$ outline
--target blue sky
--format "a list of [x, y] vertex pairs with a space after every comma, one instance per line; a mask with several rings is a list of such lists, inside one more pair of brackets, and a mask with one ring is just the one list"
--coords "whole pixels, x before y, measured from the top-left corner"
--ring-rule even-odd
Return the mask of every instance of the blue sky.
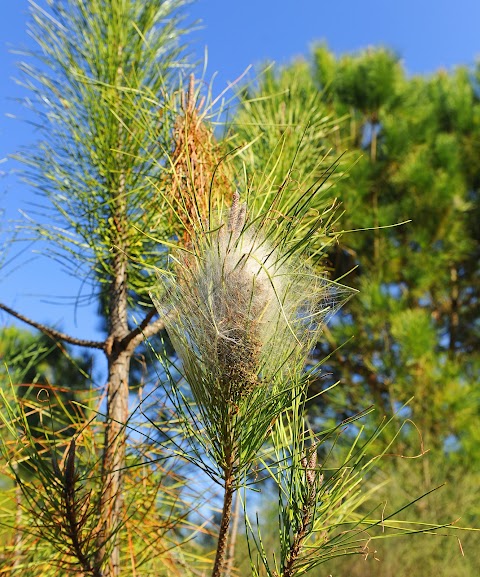
[[[394, 49], [401, 57], [409, 74], [432, 72], [442, 67], [449, 69], [460, 64], [473, 64], [480, 53], [480, 0], [459, 0], [452, 2], [445, 0], [375, 0], [332, 2], [317, 0], [245, 0], [238, 2], [215, 0], [199, 0], [187, 8], [190, 20], [203, 20], [203, 27], [192, 34], [193, 52], [199, 61], [203, 59], [206, 46], [208, 51], [208, 76], [218, 71], [213, 89], [217, 92], [223, 91], [228, 81], [233, 81], [250, 65], [272, 60], [284, 64], [296, 57], [308, 55], [309, 47], [316, 41], [325, 41], [332, 50], [339, 54], [381, 44]], [[78, 337], [99, 339], [98, 322], [95, 317], [95, 306], [75, 308], [71, 305], [81, 289], [79, 282], [63, 273], [55, 263], [28, 250], [6, 268], [7, 274], [0, 275], [0, 301], [42, 322], [50, 323]], [[0, 24], [0, 59], [2, 72], [0, 82], [0, 160], [22, 145], [29, 145], [35, 141], [35, 134], [30, 126], [20, 120], [25, 115], [14, 99], [25, 95], [25, 91], [14, 83], [16, 56], [8, 52], [12, 46], [20, 47], [31, 44], [26, 29], [28, 0], [3, 0]], [[35, 199], [30, 190], [20, 182], [13, 172], [14, 162], [8, 159], [0, 164], [0, 202], [8, 211], [2, 219], [18, 217], [18, 209], [29, 210], [28, 203]], [[10, 320], [5, 314], [0, 313], [0, 323]], [[16, 270], [16, 263], [23, 265]]]

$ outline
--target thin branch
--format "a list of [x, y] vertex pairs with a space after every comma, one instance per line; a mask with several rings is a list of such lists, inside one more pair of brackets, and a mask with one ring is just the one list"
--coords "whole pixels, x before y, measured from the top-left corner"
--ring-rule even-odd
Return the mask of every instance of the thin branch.
[[135, 349], [140, 343], [144, 339], [148, 338], [164, 328], [164, 319], [157, 319], [154, 323], [149, 323], [157, 313], [157, 309], [152, 308], [138, 327], [131, 331], [121, 342], [121, 347], [126, 348]]
[[63, 496], [65, 511], [66, 533], [71, 542], [73, 552], [83, 569], [85, 574], [89, 574], [95, 577], [103, 577], [100, 568], [92, 565], [89, 557], [84, 550], [86, 541], [82, 541], [81, 532], [86, 520], [86, 514], [82, 515], [79, 521], [78, 514], [87, 502], [87, 501], [78, 496], [76, 484], [78, 479], [77, 478], [75, 467], [75, 438], [72, 438], [69, 446], [63, 474]]
[[63, 341], [73, 345], [81, 346], [89, 348], [104, 349], [105, 343], [104, 341], [95, 341], [79, 339], [46, 326], [31, 319], [19, 313], [0, 302], [0, 309], [3, 310], [12, 316], [41, 331], [45, 334], [55, 339]]
[[222, 575], [226, 560], [225, 558], [227, 547], [227, 543], [231, 517], [232, 501], [235, 490], [234, 482], [232, 471], [232, 465], [230, 464], [228, 469], [225, 474], [224, 502], [223, 507], [220, 527], [215, 561], [213, 570], [212, 577], [221, 577]]
[[165, 327], [165, 324], [164, 319], [157, 319], [154, 323], [150, 324], [143, 332], [143, 336], [144, 338], [148, 338], [153, 335], [157, 333]]
[[226, 570], [226, 577], [230, 577], [232, 573], [235, 555], [235, 549], [236, 545], [238, 528], [240, 517], [240, 505], [241, 501], [239, 492], [237, 492], [235, 496], [235, 502], [233, 516], [233, 522], [230, 536]]

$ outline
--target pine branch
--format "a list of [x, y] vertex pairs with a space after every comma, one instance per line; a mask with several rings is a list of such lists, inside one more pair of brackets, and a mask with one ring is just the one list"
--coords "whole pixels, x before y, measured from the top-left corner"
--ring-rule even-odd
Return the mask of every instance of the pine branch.
[[229, 541], [229, 547], [227, 563], [226, 570], [226, 577], [230, 577], [232, 573], [235, 556], [235, 551], [237, 539], [237, 535], [239, 522], [240, 518], [240, 496], [238, 491], [235, 498], [235, 502], [233, 516], [233, 522]]
[[143, 339], [148, 338], [164, 328], [164, 319], [158, 319], [152, 323], [150, 322], [157, 313], [157, 309], [153, 308], [148, 313], [142, 322], [121, 341], [121, 347], [125, 349], [128, 345], [131, 350], [134, 350], [140, 343]]
[[[285, 562], [282, 574], [282, 577], [293, 577], [297, 572], [295, 568], [295, 563], [299, 558], [303, 548], [305, 540], [309, 534], [313, 513], [315, 501], [315, 481], [311, 486], [302, 509], [302, 515], [300, 525], [297, 529], [294, 535], [293, 542], [291, 545], [290, 550]], [[310, 471], [308, 471], [307, 476]]]
[[3, 310], [12, 316], [39, 330], [45, 334], [55, 339], [63, 341], [73, 345], [81, 346], [89, 348], [94, 348], [103, 350], [105, 345], [105, 341], [95, 341], [75, 338], [65, 333], [63, 333], [33, 320], [21, 314], [0, 302], [0, 309]]
[[311, 522], [312, 511], [310, 507], [305, 506], [302, 512], [302, 517], [301, 524], [297, 532], [295, 533], [293, 542], [291, 547], [282, 573], [282, 577], [292, 577], [296, 574], [295, 567], [295, 563], [299, 557], [306, 537], [308, 534], [308, 529]]
[[225, 563], [225, 558], [229, 528], [230, 524], [233, 495], [235, 491], [235, 487], [233, 483], [233, 477], [230, 465], [230, 470], [226, 472], [225, 483], [224, 502], [223, 506], [221, 522], [219, 534], [215, 561], [213, 570], [212, 577], [221, 577]]
[[323, 475], [318, 476], [316, 469], [317, 461], [317, 443], [310, 447], [301, 460], [301, 464], [305, 470], [306, 491], [303, 498], [302, 516], [300, 524], [294, 532], [293, 539], [288, 555], [285, 561], [282, 573], [282, 577], [293, 577], [297, 572], [295, 565], [301, 554], [306, 539], [311, 531], [311, 524], [314, 512], [317, 492], [317, 484], [323, 482]]
[[68, 451], [63, 476], [63, 495], [65, 506], [65, 512], [66, 530], [74, 553], [85, 573], [97, 577], [102, 577], [102, 573], [99, 567], [94, 567], [85, 551], [85, 542], [82, 541], [81, 530], [85, 522], [86, 517], [78, 519], [78, 513], [84, 501], [78, 498], [76, 484], [78, 479], [75, 469], [75, 450], [76, 452], [75, 438], [72, 438]]
[[165, 324], [164, 323], [164, 319], [157, 319], [154, 323], [150, 324], [143, 332], [143, 337], [146, 338], [152, 336], [157, 333], [164, 328]]

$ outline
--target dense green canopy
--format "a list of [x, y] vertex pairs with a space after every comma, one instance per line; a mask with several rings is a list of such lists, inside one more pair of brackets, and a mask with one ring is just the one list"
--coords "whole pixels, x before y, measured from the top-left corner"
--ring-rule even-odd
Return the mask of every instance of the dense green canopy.
[[[313, 402], [320, 429], [328, 418], [346, 418], [373, 403], [378, 418], [398, 411], [413, 422], [402, 430], [397, 455], [413, 456], [429, 450], [420, 465], [395, 457], [383, 466], [397, 489], [398, 501], [422, 487], [426, 490], [447, 480], [455, 486], [438, 492], [426, 506], [430, 516], [437, 511], [442, 520], [462, 516], [461, 525], [473, 524], [479, 509], [471, 506], [470, 497], [480, 479], [479, 425], [480, 403], [480, 327], [479, 316], [480, 278], [479, 257], [480, 115], [479, 70], [459, 68], [451, 72], [442, 71], [427, 77], [408, 77], [395, 54], [380, 48], [336, 58], [324, 45], [315, 47], [310, 62], [299, 61], [261, 78], [255, 90], [248, 93], [240, 107], [239, 119], [262, 112], [263, 129], [256, 125], [248, 129], [250, 139], [261, 130], [282, 136], [300, 122], [308, 125], [310, 114], [327, 116], [337, 128], [336, 137], [308, 143], [305, 162], [322, 155], [328, 145], [341, 160], [344, 176], [333, 190], [343, 209], [335, 227], [344, 232], [326, 255], [332, 276], [361, 291], [340, 312], [316, 350], [316, 357], [327, 359], [311, 394], [340, 380], [339, 385]], [[426, 549], [405, 549], [405, 573], [393, 565], [378, 564], [379, 575], [408, 574], [409, 563], [421, 562], [422, 575], [431, 575], [437, 555]], [[451, 567], [451, 575], [473, 575], [473, 567], [459, 555]], [[457, 545], [449, 542], [444, 555], [457, 555]], [[264, 102], [276, 102], [270, 109]], [[287, 119], [282, 126], [280, 116]]]

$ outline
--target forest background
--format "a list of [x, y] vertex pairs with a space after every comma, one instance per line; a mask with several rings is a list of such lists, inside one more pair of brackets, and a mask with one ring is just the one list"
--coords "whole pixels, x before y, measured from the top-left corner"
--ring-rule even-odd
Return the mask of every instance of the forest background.
[[[316, 45], [303, 59], [270, 68], [240, 92], [239, 101], [230, 107], [239, 138], [249, 142], [261, 128], [261, 144], [249, 149], [257, 164], [268, 161], [261, 156], [274, 149], [285, 135], [300, 139], [297, 127], [305, 128], [305, 111], [319, 106], [332, 129], [317, 136], [318, 154], [343, 155], [340, 169], [344, 174], [331, 190], [332, 198], [340, 199], [342, 210], [336, 228], [345, 232], [328, 254], [327, 265], [333, 280], [338, 279], [361, 292], [350, 300], [326, 332], [314, 355], [325, 359], [322, 376], [312, 387], [312, 394], [340, 380], [341, 384], [310, 404], [311, 419], [341, 421], [372, 405], [377, 409], [368, 425], [374, 427], [381, 414], [391, 415], [408, 402], [402, 413], [416, 424], [405, 427], [396, 454], [411, 457], [429, 451], [418, 459], [392, 458], [383, 465], [382, 476], [389, 479], [384, 498], [395, 507], [447, 481], [446, 486], [414, 506], [414, 518], [442, 523], [461, 518], [460, 526], [478, 526], [478, 488], [480, 484], [480, 452], [479, 332], [480, 250], [479, 235], [480, 71], [474, 64], [424, 75], [409, 75], [395, 53], [381, 47], [339, 56], [323, 45]], [[479, 539], [473, 534], [461, 537], [461, 547], [455, 539], [428, 536], [382, 543], [378, 565], [368, 569], [382, 575], [438, 574], [466, 576], [476, 574], [475, 555]], [[46, 344], [43, 365], [28, 378], [67, 387], [73, 382], [65, 382], [66, 369], [55, 370], [57, 360], [47, 358], [51, 345]], [[2, 351], [5, 358], [13, 338], [14, 348], [40, 347], [23, 332], [3, 332]], [[362, 558], [341, 569], [345, 574], [362, 575]], [[29, 279], [35, 278], [35, 263], [25, 263]], [[24, 252], [6, 267], [12, 270], [25, 256]], [[57, 323], [41, 309], [42, 322]], [[9, 204], [18, 196], [9, 190]], [[7, 302], [20, 308], [22, 300]], [[104, 369], [94, 371], [100, 381]], [[77, 359], [85, 372], [91, 369]]]

